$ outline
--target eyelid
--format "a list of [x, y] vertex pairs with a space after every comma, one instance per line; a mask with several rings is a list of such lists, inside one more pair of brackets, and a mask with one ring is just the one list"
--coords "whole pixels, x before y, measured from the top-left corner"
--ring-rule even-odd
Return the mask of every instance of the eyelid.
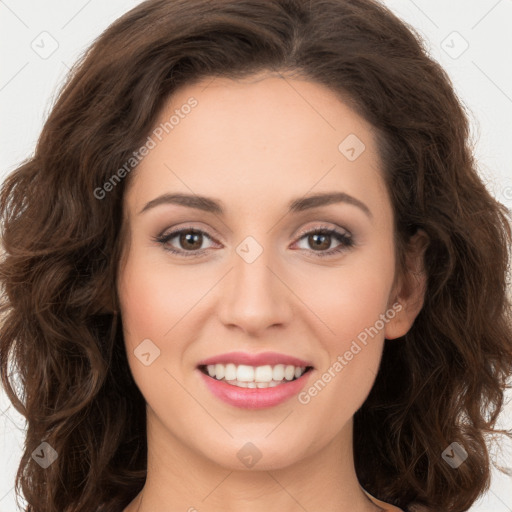
[[223, 238], [215, 229], [210, 227], [206, 228], [199, 227], [195, 224], [191, 223], [192, 224], [179, 224], [175, 226], [171, 227], [167, 227], [160, 232], [156, 237], [153, 237], [154, 241], [165, 237], [166, 238], [170, 236], [175, 236], [179, 234], [183, 231], [194, 231], [205, 235], [213, 241], [219, 240]]
[[[318, 231], [323, 229], [328, 230], [341, 231], [348, 236], [352, 238], [352, 233], [347, 229], [340, 226], [336, 226], [329, 223], [321, 223], [318, 225], [302, 228], [295, 237], [295, 241], [312, 232]], [[207, 237], [211, 239], [213, 238], [209, 232], [200, 228], [190, 225], [186, 225], [181, 227], [173, 228], [167, 233], [165, 233], [168, 228], [164, 229], [155, 239], [160, 239], [172, 235], [176, 235], [185, 230], [195, 231], [207, 236]], [[214, 231], [213, 230], [216, 238], [223, 238]]]
[[[354, 243], [352, 233], [347, 229], [340, 226], [324, 223], [301, 229], [297, 235], [295, 235], [293, 245], [297, 243], [308, 234], [317, 232], [326, 231], [336, 238], [345, 237], [347, 240], [345, 250], [351, 247]], [[163, 246], [170, 240], [181, 234], [182, 232], [193, 231], [206, 237], [216, 244], [217, 240], [207, 231], [190, 225], [186, 225], [173, 228], [170, 232], [165, 233], [166, 230], [152, 239]], [[186, 251], [182, 249], [168, 248], [163, 247], [166, 251], [186, 258], [199, 257], [208, 252], [210, 248], [198, 249], [194, 251]], [[308, 252], [313, 253], [317, 252], [316, 257], [326, 257], [331, 256], [343, 251], [335, 248], [324, 251], [305, 250]]]
[[320, 223], [319, 225], [315, 225], [312, 227], [304, 228], [300, 230], [296, 237], [298, 239], [307, 234], [318, 231], [323, 230], [327, 230], [332, 231], [341, 232], [349, 237], [352, 237], [352, 233], [347, 229], [340, 226], [334, 226], [328, 223]]

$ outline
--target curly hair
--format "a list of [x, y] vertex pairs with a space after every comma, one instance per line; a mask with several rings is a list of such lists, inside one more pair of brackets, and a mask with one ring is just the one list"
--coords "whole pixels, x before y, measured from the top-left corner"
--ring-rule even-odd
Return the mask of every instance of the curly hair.
[[[411, 330], [398, 343], [386, 340], [380, 369], [371, 392], [354, 417], [354, 455], [358, 480], [373, 496], [402, 508], [417, 506], [450, 512], [466, 511], [489, 486], [491, 462], [485, 436], [511, 433], [495, 428], [512, 370], [512, 322], [507, 287], [511, 241], [510, 219], [507, 209], [490, 195], [478, 175], [469, 138], [469, 122], [444, 69], [429, 57], [417, 32], [374, 0], [147, 0], [116, 20], [94, 43], [72, 69], [46, 121], [33, 155], [5, 178], [0, 194], [0, 214], [2, 226], [0, 361], [2, 384], [14, 406], [27, 420], [26, 444], [16, 477], [16, 496], [22, 492], [27, 502], [26, 512], [120, 512], [141, 490], [145, 481], [147, 452], [145, 402], [130, 373], [124, 346], [117, 288], [117, 272], [125, 240], [122, 210], [123, 192], [137, 169], [113, 183], [112, 175], [142, 145], [169, 96], [179, 87], [209, 77], [243, 78], [262, 70], [297, 73], [330, 89], [373, 126], [394, 215], [398, 261], [403, 267], [406, 242], [420, 228], [431, 239], [425, 254], [427, 285], [425, 303]], [[440, 455], [454, 441], [468, 452], [468, 459], [455, 472]], [[45, 441], [59, 454], [54, 463], [44, 470], [30, 456]]]

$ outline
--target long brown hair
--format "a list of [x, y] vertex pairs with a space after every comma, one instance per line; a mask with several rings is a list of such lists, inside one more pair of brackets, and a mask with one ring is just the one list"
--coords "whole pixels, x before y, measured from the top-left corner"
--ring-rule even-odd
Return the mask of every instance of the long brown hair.
[[[0, 353], [2, 383], [15, 407], [27, 420], [26, 444], [16, 479], [16, 493], [23, 492], [29, 512], [89, 512], [99, 510], [118, 512], [140, 492], [146, 477], [146, 449], [145, 402], [131, 375], [124, 348], [115, 279], [123, 242], [122, 194], [137, 168], [118, 181], [108, 181], [146, 140], [164, 103], [178, 87], [209, 76], [244, 77], [263, 70], [297, 73], [334, 91], [374, 127], [394, 213], [398, 255], [402, 256], [408, 238], [421, 227], [431, 239], [425, 254], [427, 287], [425, 304], [409, 333], [400, 340], [386, 341], [381, 365], [374, 387], [353, 421], [356, 471], [362, 486], [376, 497], [404, 508], [416, 503], [438, 511], [465, 512], [490, 483], [490, 460], [484, 436], [494, 430], [512, 368], [512, 327], [506, 289], [511, 233], [507, 210], [488, 193], [477, 173], [469, 137], [468, 121], [445, 71], [427, 55], [420, 36], [384, 7], [371, 0], [146, 0], [112, 24], [73, 68], [42, 131], [35, 152], [4, 180], [0, 195], [3, 248], [0, 273], [2, 287]], [[441, 453], [455, 441], [469, 454], [456, 471], [443, 459]], [[30, 456], [45, 441], [59, 456], [45, 470]]]

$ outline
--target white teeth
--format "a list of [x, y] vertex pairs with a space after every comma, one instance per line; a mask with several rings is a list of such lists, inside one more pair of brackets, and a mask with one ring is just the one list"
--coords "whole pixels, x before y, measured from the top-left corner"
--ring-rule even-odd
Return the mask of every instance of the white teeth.
[[283, 380], [290, 381], [301, 376], [305, 371], [305, 367], [296, 367], [292, 365], [287, 365], [279, 364], [274, 366], [268, 365], [255, 367], [247, 365], [237, 365], [230, 363], [226, 365], [222, 364], [206, 365], [208, 375], [219, 380], [223, 380], [240, 387], [259, 388], [272, 387], [281, 383]]
[[244, 365], [240, 365], [237, 367], [236, 374], [236, 379], [240, 382], [254, 382], [254, 374], [255, 372], [253, 367], [251, 366]]
[[285, 367], [285, 369], [284, 376], [285, 374], [285, 379], [289, 381], [293, 379], [294, 378], [295, 368], [294, 366], [289, 365]]
[[224, 379], [227, 380], [235, 380], [236, 378], [236, 367], [235, 365], [230, 363], [225, 366], [224, 375]]
[[282, 381], [284, 378], [284, 365], [280, 364], [277, 364], [273, 369], [273, 380], [278, 381]]
[[221, 379], [224, 377], [225, 373], [225, 369], [224, 365], [220, 364], [216, 364], [215, 367], [215, 371], [214, 376], [215, 374], [216, 378]]
[[221, 379], [225, 382], [231, 385], [238, 386], [236, 387], [251, 388], [261, 388], [259, 389], [270, 387], [274, 387], [279, 385], [283, 383], [281, 382], [277, 382], [273, 380], [272, 381], [268, 383], [264, 382], [242, 382], [235, 380], [226, 381], [223, 379]]
[[273, 371], [271, 366], [270, 365], [266, 365], [264, 366], [260, 366], [256, 368], [254, 378], [256, 381], [265, 383], [270, 382], [273, 378]]

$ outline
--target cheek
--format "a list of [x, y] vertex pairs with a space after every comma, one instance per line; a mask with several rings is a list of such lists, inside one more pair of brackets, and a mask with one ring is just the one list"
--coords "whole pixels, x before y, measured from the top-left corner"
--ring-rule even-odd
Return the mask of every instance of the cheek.
[[302, 403], [319, 410], [327, 410], [334, 429], [345, 422], [361, 406], [371, 389], [378, 371], [384, 341], [385, 321], [393, 317], [387, 309], [390, 292], [394, 277], [394, 260], [391, 246], [389, 251], [368, 251], [356, 258], [347, 261], [346, 265], [323, 273], [316, 272], [314, 285], [308, 292], [304, 286], [299, 294], [307, 298], [308, 309], [312, 312], [310, 325], [318, 325], [316, 336], [322, 346], [324, 355], [318, 374], [310, 389], [306, 389]]
[[123, 326], [128, 343], [137, 344], [147, 337], [162, 340], [166, 335], [193, 304], [195, 284], [188, 278], [186, 284], [180, 281], [180, 272], [170, 272], [168, 266], [156, 264], [138, 256], [135, 252], [128, 260], [119, 284], [119, 295], [123, 317]]
[[181, 311], [179, 294], [173, 292], [179, 284], [172, 284], [166, 276], [164, 269], [160, 269], [150, 264], [134, 250], [130, 255], [127, 261], [119, 280], [118, 292], [121, 310], [124, 340], [129, 366], [134, 379], [145, 398], [150, 403], [155, 390], [169, 384], [169, 375], [163, 371], [168, 365], [169, 351], [166, 350], [164, 342], [171, 334], [166, 335], [177, 321], [176, 311]]
[[[136, 384], [150, 407], [154, 410], [179, 409], [185, 397], [174, 379], [173, 361], [181, 357], [180, 339], [186, 339], [185, 335], [179, 332], [181, 325], [180, 320], [192, 306], [182, 292], [188, 288], [175, 279], [179, 272], [172, 274], [162, 266], [148, 261], [142, 251], [133, 250], [128, 259], [119, 280], [118, 290], [122, 316], [123, 332], [129, 367]], [[172, 350], [169, 350], [169, 341], [172, 341]], [[175, 376], [181, 381], [181, 376]]]
[[332, 368], [335, 362], [341, 360], [343, 368], [338, 366], [338, 373], [343, 373], [345, 378], [359, 379], [363, 375], [371, 377], [373, 372], [377, 372], [384, 336], [385, 323], [381, 318], [386, 315], [389, 284], [387, 280], [378, 280], [378, 276], [370, 272], [364, 277], [352, 274], [341, 279], [339, 284], [332, 279], [329, 284], [310, 297], [309, 306], [323, 322], [316, 334], [324, 350], [327, 357], [322, 361], [324, 368]]
[[[378, 252], [368, 257], [355, 257], [351, 260], [347, 260], [347, 264], [336, 268], [323, 269], [315, 273], [314, 281], [309, 280], [309, 287], [303, 282], [300, 286], [299, 296], [306, 298], [308, 310], [321, 320], [323, 336], [321, 336], [332, 348], [342, 349], [360, 334], [375, 325], [379, 320], [381, 314], [385, 314], [394, 277], [394, 261], [392, 255]], [[379, 321], [378, 327], [382, 338], [384, 334]]]
[[385, 286], [382, 281], [379, 286], [373, 281], [370, 285], [363, 287], [360, 279], [347, 278], [335, 292], [319, 294], [316, 298], [316, 307], [329, 330], [323, 327], [316, 333], [324, 356], [314, 378], [299, 396], [299, 403], [305, 414], [316, 416], [322, 420], [323, 437], [320, 442], [335, 435], [362, 405], [370, 392], [378, 372], [384, 340], [384, 330], [380, 315], [385, 314], [386, 306]]

